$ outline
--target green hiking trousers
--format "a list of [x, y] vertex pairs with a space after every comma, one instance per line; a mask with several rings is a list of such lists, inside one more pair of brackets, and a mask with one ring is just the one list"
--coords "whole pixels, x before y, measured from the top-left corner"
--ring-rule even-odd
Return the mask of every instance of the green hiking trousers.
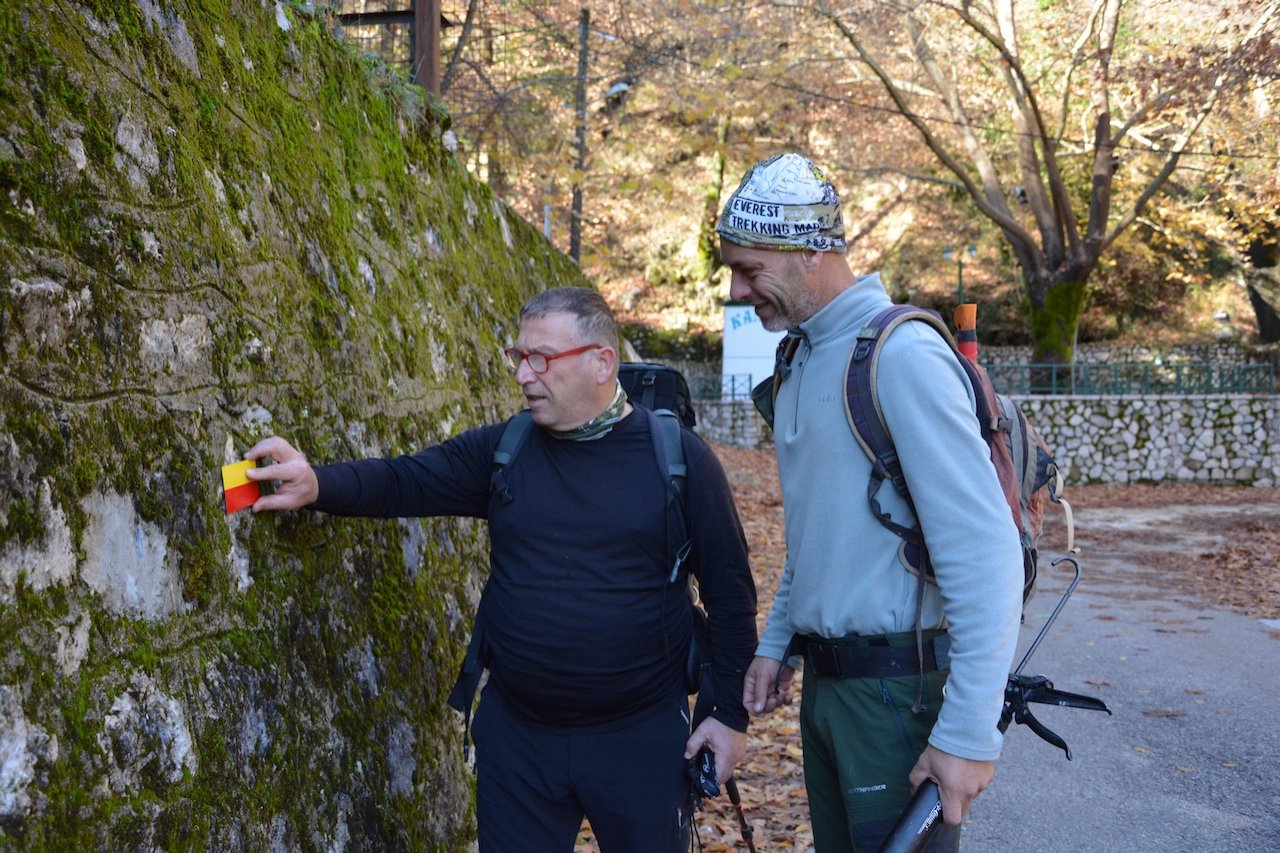
[[[909, 774], [925, 747], [940, 710], [948, 669], [925, 674], [923, 714], [911, 713], [920, 686], [918, 674], [906, 677], [824, 678], [806, 672], [802, 684], [801, 727], [804, 769], [816, 851], [820, 853], [874, 853], [910, 800]], [[958, 850], [959, 828], [941, 826], [925, 849], [929, 851]], [[914, 633], [888, 636], [892, 645], [915, 644]]]

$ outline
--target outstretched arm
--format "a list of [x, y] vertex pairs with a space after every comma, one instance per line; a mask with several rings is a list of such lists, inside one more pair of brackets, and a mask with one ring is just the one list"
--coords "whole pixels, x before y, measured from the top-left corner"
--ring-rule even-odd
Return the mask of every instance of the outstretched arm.
[[319, 494], [317, 477], [304, 455], [282, 438], [273, 436], [259, 442], [244, 455], [246, 459], [261, 460], [269, 457], [274, 463], [261, 467], [251, 468], [245, 473], [248, 478], [255, 481], [278, 481], [275, 492], [261, 497], [252, 506], [253, 512], [293, 510], [307, 506], [315, 502]]

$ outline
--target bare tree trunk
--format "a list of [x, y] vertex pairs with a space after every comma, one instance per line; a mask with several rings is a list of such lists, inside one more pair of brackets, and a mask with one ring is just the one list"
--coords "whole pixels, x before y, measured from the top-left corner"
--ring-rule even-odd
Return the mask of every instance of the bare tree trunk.
[[575, 92], [575, 110], [577, 118], [576, 141], [577, 154], [575, 175], [572, 187], [572, 201], [570, 231], [570, 248], [569, 253], [575, 262], [580, 261], [581, 241], [581, 223], [583, 206], [582, 187], [582, 177], [586, 164], [586, 117], [587, 109], [586, 88], [588, 61], [589, 10], [584, 7], [580, 10], [578, 67]]
[[712, 164], [712, 176], [706, 187], [704, 199], [704, 213], [700, 226], [697, 250], [697, 281], [700, 289], [708, 290], [712, 278], [720, 266], [716, 251], [714, 228], [720, 209], [720, 205], [723, 192], [725, 161], [724, 152], [730, 126], [730, 116], [724, 113], [718, 123], [715, 148]]
[[456, 74], [463, 50], [473, 26], [475, 15], [479, 5], [479, 0], [469, 0], [465, 18], [462, 30], [455, 45], [440, 85], [440, 94], [442, 95], [447, 92]]

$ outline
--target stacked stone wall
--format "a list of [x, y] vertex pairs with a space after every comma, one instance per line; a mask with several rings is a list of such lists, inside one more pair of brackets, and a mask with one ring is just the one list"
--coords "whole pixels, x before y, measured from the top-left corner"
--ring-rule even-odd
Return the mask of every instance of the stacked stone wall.
[[1280, 397], [1273, 395], [1184, 396], [1022, 397], [1017, 400], [1055, 454], [1069, 481], [1089, 483], [1166, 482], [1251, 485], [1273, 487], [1280, 485]]

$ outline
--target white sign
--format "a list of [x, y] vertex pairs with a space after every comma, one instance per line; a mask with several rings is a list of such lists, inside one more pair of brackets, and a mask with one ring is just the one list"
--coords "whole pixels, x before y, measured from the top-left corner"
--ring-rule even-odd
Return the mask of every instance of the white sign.
[[725, 305], [723, 340], [722, 380], [722, 396], [745, 397], [753, 386], [772, 374], [774, 366], [775, 350], [784, 333], [766, 331], [750, 304], [730, 302]]

